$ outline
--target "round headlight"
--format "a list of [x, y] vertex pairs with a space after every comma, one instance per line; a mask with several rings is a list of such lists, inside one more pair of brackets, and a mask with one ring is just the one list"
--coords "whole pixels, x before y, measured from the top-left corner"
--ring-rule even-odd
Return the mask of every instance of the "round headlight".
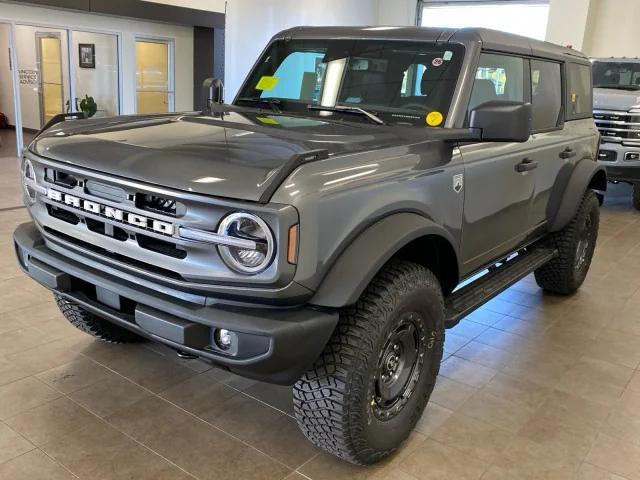
[[35, 202], [36, 198], [36, 192], [33, 186], [36, 181], [35, 171], [32, 164], [30, 160], [25, 159], [22, 170], [23, 176], [23, 186], [25, 193], [27, 197], [31, 203]]
[[218, 246], [219, 253], [226, 264], [235, 271], [246, 274], [254, 274], [265, 270], [272, 260], [275, 246], [273, 236], [267, 224], [257, 216], [247, 213], [238, 212], [229, 215], [220, 223], [217, 234], [248, 241], [253, 243], [252, 247], [223, 245]]

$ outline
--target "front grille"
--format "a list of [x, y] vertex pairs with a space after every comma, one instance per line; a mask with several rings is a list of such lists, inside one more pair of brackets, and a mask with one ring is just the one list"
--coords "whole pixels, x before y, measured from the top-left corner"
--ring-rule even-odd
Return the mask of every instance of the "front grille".
[[47, 210], [50, 216], [71, 224], [76, 225], [80, 223], [80, 218], [72, 212], [68, 211], [69, 210], [62, 209], [52, 205], [47, 205]]
[[178, 280], [183, 280], [183, 277], [176, 272], [144, 262], [113, 252], [107, 250], [103, 248], [81, 240], [48, 227], [44, 227], [45, 232], [52, 236], [68, 243], [117, 261], [123, 263], [143, 269], [148, 271], [154, 273]]
[[164, 198], [159, 196], [139, 193], [136, 193], [135, 198], [135, 203], [136, 207], [142, 210], [148, 211], [160, 214], [169, 215], [175, 217], [178, 213], [178, 205], [176, 201], [172, 199]]
[[173, 258], [182, 259], [186, 258], [187, 254], [185, 250], [179, 248], [173, 243], [157, 239], [140, 234], [135, 236], [140, 247], [154, 252], [173, 257]]
[[600, 110], [596, 110], [593, 114], [595, 123], [603, 138], [603, 140], [629, 144], [640, 145], [640, 114], [634, 114], [620, 111]]

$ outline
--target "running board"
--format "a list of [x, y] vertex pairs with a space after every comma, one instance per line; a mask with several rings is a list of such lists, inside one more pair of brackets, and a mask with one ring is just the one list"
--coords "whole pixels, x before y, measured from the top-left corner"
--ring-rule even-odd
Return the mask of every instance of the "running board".
[[526, 251], [521, 252], [516, 256], [492, 268], [485, 275], [454, 292], [445, 299], [445, 325], [447, 329], [454, 326], [463, 318], [529, 274], [557, 256], [557, 250], [538, 247], [534, 247]]

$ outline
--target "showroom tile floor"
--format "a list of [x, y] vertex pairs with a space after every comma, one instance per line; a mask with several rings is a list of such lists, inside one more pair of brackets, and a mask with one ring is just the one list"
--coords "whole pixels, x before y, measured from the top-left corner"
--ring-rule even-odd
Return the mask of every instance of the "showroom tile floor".
[[446, 357], [431, 403], [405, 446], [391, 459], [370, 468], [354, 467], [318, 451], [303, 439], [293, 420], [289, 389], [250, 381], [194, 361], [182, 361], [165, 348], [156, 345], [114, 346], [98, 343], [69, 326], [57, 310], [49, 294], [20, 273], [14, 261], [10, 235], [15, 225], [28, 219], [24, 209], [0, 212], [0, 478], [21, 479], [291, 479], [483, 479], [640, 480], [640, 213], [631, 210], [628, 186], [615, 186], [603, 210], [598, 252], [586, 283], [579, 293], [566, 299], [544, 295], [528, 277], [447, 332]]

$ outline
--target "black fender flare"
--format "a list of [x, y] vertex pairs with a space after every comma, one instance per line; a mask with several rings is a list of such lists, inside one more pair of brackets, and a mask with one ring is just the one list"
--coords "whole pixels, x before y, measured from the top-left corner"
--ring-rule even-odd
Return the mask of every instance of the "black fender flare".
[[309, 302], [309, 304], [326, 307], [341, 307], [354, 304], [375, 275], [400, 249], [416, 239], [429, 235], [436, 235], [442, 237], [449, 242], [452, 247], [456, 244], [451, 235], [446, 229], [425, 217], [416, 213], [402, 212], [387, 216], [373, 224], [358, 235], [342, 252], [326, 274], [315, 294]]
[[[585, 158], [576, 164], [567, 183], [561, 199], [556, 213], [549, 227], [549, 231], [553, 232], [558, 231], [565, 227], [574, 215], [586, 190], [593, 185], [596, 190], [606, 190], [606, 176], [605, 169], [590, 158]], [[596, 178], [598, 175], [601, 179]]]

